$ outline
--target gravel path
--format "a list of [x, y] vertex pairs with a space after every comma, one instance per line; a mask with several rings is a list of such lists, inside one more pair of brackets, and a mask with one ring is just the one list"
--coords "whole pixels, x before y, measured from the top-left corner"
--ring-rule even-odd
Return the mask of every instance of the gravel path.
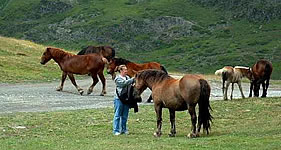
[[[99, 96], [101, 89], [101, 83], [99, 82], [94, 89], [93, 93], [89, 95], [84, 94], [83, 96], [80, 95], [71, 83], [70, 80], [66, 80], [63, 92], [59, 92], [54, 89], [59, 85], [59, 82], [45, 83], [39, 83], [33, 84], [29, 83], [25, 84], [0, 84], [0, 113], [29, 112], [40, 112], [51, 111], [64, 110], [87, 109], [95, 108], [112, 107], [113, 105], [113, 98], [115, 89], [115, 85], [110, 76], [107, 76], [107, 87], [107, 94], [104, 96]], [[211, 100], [222, 100], [221, 82], [211, 80], [210, 82], [212, 90], [211, 96]], [[91, 77], [83, 80], [77, 80], [77, 84], [83, 88], [85, 94], [87, 89], [90, 85], [92, 81]], [[268, 96], [281, 96], [281, 87], [276, 87], [270, 86]], [[239, 91], [237, 85], [235, 85], [234, 98], [240, 98], [241, 96]], [[243, 87], [245, 96], [248, 96], [249, 86], [248, 84], [243, 84]], [[142, 96], [144, 102], [150, 94], [150, 90], [146, 90]], [[141, 105], [148, 104], [143, 102]]]

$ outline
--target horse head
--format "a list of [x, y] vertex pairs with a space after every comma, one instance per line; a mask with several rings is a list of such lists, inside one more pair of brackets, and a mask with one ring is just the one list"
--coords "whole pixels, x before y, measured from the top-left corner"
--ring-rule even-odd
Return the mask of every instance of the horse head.
[[145, 80], [141, 74], [143, 71], [141, 71], [135, 75], [135, 82], [134, 86], [138, 93], [141, 94], [142, 94], [145, 89], [147, 89], [147, 87], [148, 87], [146, 83], [146, 78]]
[[116, 76], [115, 72], [116, 72], [118, 67], [117, 66], [114, 59], [110, 60], [110, 61], [107, 66], [106, 69], [107, 67], [107, 73], [111, 75], [113, 80], [114, 80]]
[[52, 48], [49, 47], [47, 48], [46, 49], [43, 54], [42, 54], [40, 63], [43, 65], [47, 63], [48, 61], [52, 59], [52, 56], [50, 50]]
[[132, 86], [131, 95], [133, 100], [134, 98], [134, 101], [139, 102], [143, 101], [142, 100], [140, 92], [138, 91], [134, 85]]

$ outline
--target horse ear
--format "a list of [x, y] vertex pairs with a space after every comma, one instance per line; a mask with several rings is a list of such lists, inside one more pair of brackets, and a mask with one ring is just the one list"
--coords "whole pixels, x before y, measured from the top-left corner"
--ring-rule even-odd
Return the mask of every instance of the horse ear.
[[50, 49], [52, 48], [48, 47], [47, 46], [46, 51], [50, 51]]

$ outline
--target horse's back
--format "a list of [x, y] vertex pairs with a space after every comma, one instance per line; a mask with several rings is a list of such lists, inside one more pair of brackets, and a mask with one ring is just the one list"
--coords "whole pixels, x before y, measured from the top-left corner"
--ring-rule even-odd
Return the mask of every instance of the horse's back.
[[266, 60], [259, 60], [252, 68], [253, 76], [256, 78], [270, 78], [271, 74], [273, 70], [273, 68], [272, 63]]
[[188, 103], [193, 103], [195, 104], [199, 98], [201, 90], [201, 85], [200, 80], [204, 80], [206, 81], [202, 76], [198, 75], [187, 74], [180, 79], [179, 83], [179, 87], [181, 95]]

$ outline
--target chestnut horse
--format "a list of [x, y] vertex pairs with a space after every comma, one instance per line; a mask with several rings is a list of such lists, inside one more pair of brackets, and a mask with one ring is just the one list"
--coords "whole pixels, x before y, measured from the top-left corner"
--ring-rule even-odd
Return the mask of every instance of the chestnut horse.
[[[215, 73], [215, 75], [220, 75], [222, 78], [222, 89], [224, 100], [225, 100], [229, 99], [227, 97], [228, 86], [229, 88], [230, 83], [232, 83], [232, 89], [230, 99], [234, 98], [233, 97], [234, 83], [237, 83], [240, 91], [241, 93], [242, 98], [245, 98], [245, 96], [244, 96], [241, 84], [241, 81], [243, 77], [247, 77], [250, 81], [251, 79], [251, 75], [252, 75], [251, 71], [249, 67], [237, 66], [234, 67], [234, 68], [230, 66], [226, 66], [221, 69], [217, 70]], [[226, 82], [226, 88], [225, 85], [225, 80]]]
[[81, 74], [79, 75], [89, 74], [91, 75], [93, 79], [93, 83], [89, 88], [87, 94], [93, 93], [92, 92], [94, 87], [98, 82], [99, 81], [97, 75], [98, 75], [103, 85], [101, 94], [99, 95], [103, 95], [106, 94], [105, 84], [105, 78], [103, 74], [104, 66], [106, 61], [105, 58], [98, 54], [81, 55], [77, 55], [69, 53], [57, 48], [55, 48], [47, 47], [41, 58], [41, 64], [46, 64], [49, 60], [53, 59], [59, 65], [61, 70], [63, 71], [62, 76], [61, 84], [57, 89], [57, 91], [62, 91], [64, 83], [66, 76], [68, 76], [73, 84], [81, 95], [82, 95], [84, 91], [77, 85], [74, 77], [73, 74]]
[[80, 51], [79, 51], [77, 55], [83, 55], [87, 54], [96, 53], [100, 54], [104, 57], [109, 61], [113, 58], [115, 57], [115, 51], [112, 47], [108, 46], [89, 46], [85, 48], [84, 48]]
[[[207, 134], [209, 134], [210, 124], [212, 121], [212, 117], [210, 113], [211, 108], [209, 99], [210, 95], [211, 88], [207, 81], [198, 75], [194, 75], [188, 74], [184, 76], [180, 79], [176, 79], [170, 76], [166, 73], [160, 70], [150, 69], [139, 72], [135, 77], [136, 80], [135, 85], [136, 93], [140, 94], [147, 88], [151, 89], [154, 102], [154, 105], [157, 118], [157, 131], [153, 134], [157, 137], [161, 137], [162, 117], [162, 108], [169, 108], [171, 127], [171, 131], [169, 135], [173, 137], [176, 133], [175, 120], [175, 111], [181, 111], [188, 110], [191, 117], [192, 125], [192, 132], [188, 137], [198, 137], [200, 132], [201, 127], [203, 124], [203, 129], [207, 131]], [[197, 129], [196, 131], [197, 118], [195, 108], [198, 102], [199, 106], [199, 112]]]
[[262, 60], [264, 59], [257, 61], [255, 65], [253, 65], [252, 70], [252, 81], [250, 86], [250, 90], [249, 97], [252, 97], [252, 90], [254, 90], [254, 96], [256, 97], [260, 96], [259, 95], [260, 84], [262, 84], [263, 89], [263, 93], [261, 97], [266, 97], [267, 93], [267, 90], [269, 86], [269, 82], [273, 69], [272, 63], [266, 60]]
[[[111, 74], [113, 81], [116, 75], [115, 72], [116, 72], [119, 65], [126, 65], [126, 66], [128, 70], [128, 76], [133, 77], [134, 77], [137, 72], [140, 71], [147, 69], [155, 69], [162, 70], [166, 73], [168, 74], [167, 70], [161, 64], [156, 62], [152, 62], [140, 64], [132, 62], [128, 60], [121, 58], [113, 58], [109, 63], [107, 66], [107, 70], [108, 74]], [[147, 101], [147, 102], [151, 102], [152, 98], [152, 96], [150, 96]]]

